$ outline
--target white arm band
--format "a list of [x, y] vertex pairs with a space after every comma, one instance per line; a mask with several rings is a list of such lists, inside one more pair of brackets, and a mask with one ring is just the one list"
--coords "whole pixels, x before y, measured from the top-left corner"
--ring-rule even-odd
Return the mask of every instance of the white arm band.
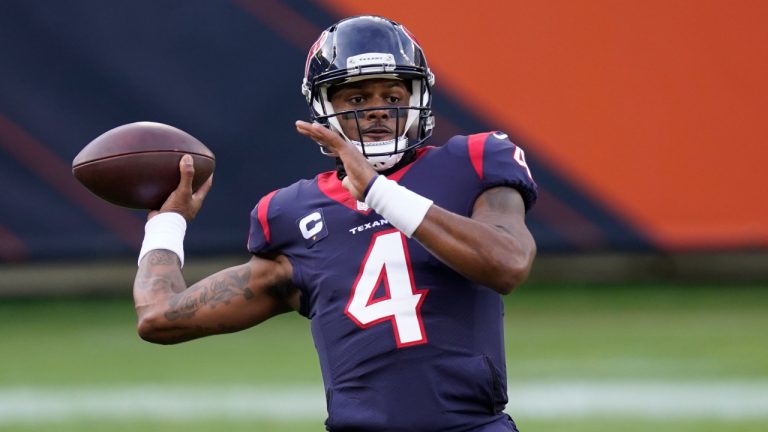
[[145, 235], [138, 260], [139, 265], [144, 256], [152, 250], [163, 249], [171, 251], [178, 255], [182, 268], [184, 264], [184, 253], [183, 244], [186, 228], [186, 220], [180, 214], [172, 212], [165, 212], [158, 214], [150, 219], [145, 226]]
[[378, 175], [371, 185], [365, 197], [365, 203], [388, 221], [394, 227], [398, 229], [410, 238], [414, 232], [421, 223], [433, 201], [418, 194], [400, 185], [395, 181], [388, 179], [382, 175]]

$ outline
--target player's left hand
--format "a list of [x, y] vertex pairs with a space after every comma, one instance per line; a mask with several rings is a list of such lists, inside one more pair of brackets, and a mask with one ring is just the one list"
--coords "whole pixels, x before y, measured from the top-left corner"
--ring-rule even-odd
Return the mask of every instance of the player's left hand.
[[360, 201], [364, 200], [363, 193], [369, 183], [377, 174], [360, 151], [352, 144], [343, 139], [338, 133], [334, 132], [318, 123], [310, 123], [303, 121], [296, 121], [296, 127], [298, 132], [308, 137], [327, 149], [328, 151], [337, 155], [342, 161], [347, 176], [342, 180], [342, 184], [350, 193], [354, 198]]

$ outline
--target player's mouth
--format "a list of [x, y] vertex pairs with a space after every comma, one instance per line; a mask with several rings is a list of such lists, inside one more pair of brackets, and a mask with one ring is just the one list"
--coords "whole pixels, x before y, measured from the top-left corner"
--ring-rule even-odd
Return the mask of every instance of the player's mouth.
[[362, 129], [363, 142], [374, 142], [390, 140], [394, 138], [393, 130], [385, 126], [377, 125]]

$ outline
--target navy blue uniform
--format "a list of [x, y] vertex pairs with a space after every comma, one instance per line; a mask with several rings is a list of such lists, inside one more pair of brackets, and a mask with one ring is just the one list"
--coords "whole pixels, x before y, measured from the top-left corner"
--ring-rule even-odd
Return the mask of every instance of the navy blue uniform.
[[[302, 180], [262, 198], [252, 212], [248, 249], [253, 253], [281, 252], [293, 263], [293, 282], [301, 291], [300, 313], [311, 319], [312, 332], [324, 380], [329, 415], [326, 424], [330, 431], [432, 431], [515, 430], [512, 421], [502, 412], [507, 402], [503, 330], [503, 303], [499, 294], [464, 278], [431, 255], [417, 241], [409, 239], [343, 189], [334, 172], [326, 172], [311, 180]], [[419, 148], [416, 160], [388, 177], [409, 189], [433, 200], [435, 204], [449, 211], [469, 217], [478, 194], [492, 187], [504, 185], [518, 189], [528, 210], [536, 200], [536, 189], [521, 150], [499, 132], [454, 137], [441, 147]]]

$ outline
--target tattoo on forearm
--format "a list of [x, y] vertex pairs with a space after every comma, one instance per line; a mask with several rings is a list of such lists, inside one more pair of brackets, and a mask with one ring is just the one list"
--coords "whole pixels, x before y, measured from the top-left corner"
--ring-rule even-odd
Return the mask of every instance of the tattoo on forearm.
[[153, 250], [147, 254], [147, 258], [149, 265], [171, 265], [175, 264], [180, 265], [179, 257], [174, 253], [170, 251], [164, 250]]
[[250, 268], [244, 266], [214, 275], [189, 288], [173, 299], [169, 305], [169, 309], [164, 316], [170, 321], [191, 318], [199, 310], [205, 307], [213, 309], [222, 304], [229, 304], [232, 299], [238, 297], [249, 299], [254, 298], [254, 293], [247, 287], [247, 283], [250, 278]]
[[159, 292], [159, 293], [171, 291], [175, 293], [185, 290], [185, 282], [179, 270], [180, 263], [178, 257], [175, 253], [165, 250], [153, 250], [147, 254], [140, 265], [137, 276], [137, 286], [141, 291], [148, 292]]

